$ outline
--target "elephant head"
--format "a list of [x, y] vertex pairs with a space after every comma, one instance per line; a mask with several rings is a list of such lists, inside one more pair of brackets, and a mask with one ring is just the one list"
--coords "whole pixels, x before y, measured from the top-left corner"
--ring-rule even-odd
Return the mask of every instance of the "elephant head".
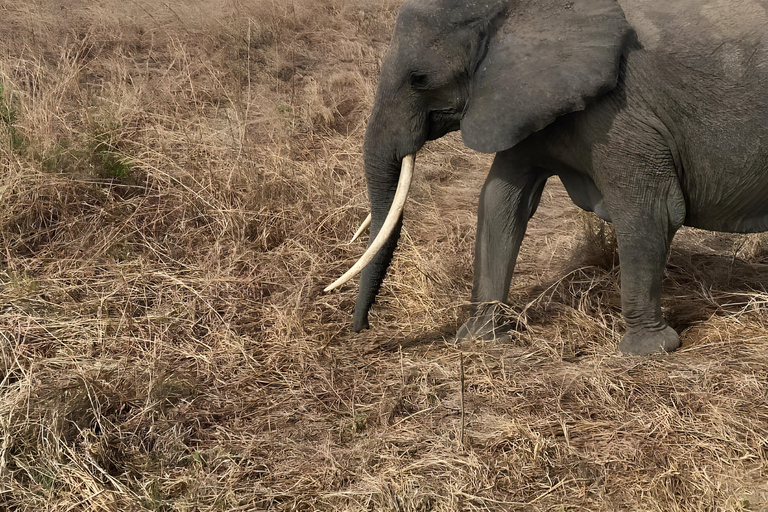
[[508, 149], [561, 115], [583, 109], [589, 100], [615, 87], [628, 29], [622, 10], [614, 0], [408, 0], [400, 9], [391, 44], [381, 66], [380, 79], [364, 142], [364, 166], [371, 208], [371, 243], [366, 254], [351, 271], [327, 289], [340, 285], [364, 265], [352, 327], [356, 332], [368, 327], [368, 312], [378, 292], [398, 241], [402, 219], [403, 190], [410, 178], [410, 158], [428, 141], [459, 129], [467, 147], [489, 153]]

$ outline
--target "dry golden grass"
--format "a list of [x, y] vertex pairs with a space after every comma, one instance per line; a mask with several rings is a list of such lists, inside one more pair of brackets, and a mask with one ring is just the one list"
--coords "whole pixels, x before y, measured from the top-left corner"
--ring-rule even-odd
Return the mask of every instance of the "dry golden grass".
[[625, 358], [615, 353], [622, 327], [614, 250], [598, 223], [581, 219], [558, 185], [549, 187], [522, 251], [508, 313], [518, 321], [510, 343], [451, 345], [449, 336], [463, 319], [470, 290], [476, 199], [490, 158], [467, 151], [455, 135], [431, 144], [421, 153], [401, 246], [372, 318], [374, 329], [356, 336], [348, 331], [356, 287], [325, 295], [320, 291], [361, 253], [363, 243], [345, 243], [367, 212], [360, 150], [381, 57], [390, 35], [399, 0], [239, 0], [151, 2], [147, 0], [6, 0], [0, 11], [0, 511], [137, 510], [438, 510], [762, 511], [768, 504], [768, 262], [765, 236], [740, 237], [685, 230], [676, 242], [665, 282], [665, 310], [683, 337], [683, 349], [667, 357]]

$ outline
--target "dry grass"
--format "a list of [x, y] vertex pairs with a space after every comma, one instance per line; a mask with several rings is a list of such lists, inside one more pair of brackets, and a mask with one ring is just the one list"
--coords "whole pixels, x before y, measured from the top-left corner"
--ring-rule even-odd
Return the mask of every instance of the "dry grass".
[[685, 341], [682, 350], [666, 357], [624, 358], [615, 353], [621, 330], [617, 267], [598, 223], [580, 220], [558, 186], [549, 187], [523, 248], [510, 300], [517, 328], [510, 343], [454, 346], [447, 341], [463, 318], [470, 287], [475, 201], [490, 159], [464, 149], [458, 137], [447, 137], [423, 150], [400, 250], [372, 318], [373, 330], [354, 336], [348, 328], [356, 291], [353, 285], [330, 295], [320, 291], [360, 253], [362, 245], [344, 243], [367, 212], [359, 151], [378, 72], [399, 1], [331, 0], [147, 1], [9, 0], [0, 4], [0, 354], [0, 509], [12, 511], [137, 510], [542, 510], [756, 511], [768, 505], [768, 263], [764, 236], [736, 237], [685, 230], [674, 247], [665, 285], [665, 309]]

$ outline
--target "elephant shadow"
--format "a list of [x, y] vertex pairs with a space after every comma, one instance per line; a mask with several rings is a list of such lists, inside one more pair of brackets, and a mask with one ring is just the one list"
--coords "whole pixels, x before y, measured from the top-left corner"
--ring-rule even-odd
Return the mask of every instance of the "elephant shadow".
[[[673, 247], [665, 271], [662, 295], [664, 314], [669, 324], [680, 333], [713, 317], [739, 314], [752, 303], [768, 303], [768, 258], [747, 260], [724, 253], [703, 253], [701, 248], [682, 245]], [[512, 290], [504, 322], [512, 332], [524, 333], [532, 324], [544, 329], [563, 321], [563, 313], [577, 314], [591, 318], [613, 316], [615, 325], [621, 325], [620, 263], [617, 258], [595, 258], [593, 253], [585, 257], [583, 251], [574, 251], [579, 257], [570, 259], [548, 279], [538, 284]], [[461, 323], [469, 317], [469, 307], [465, 304], [458, 321], [445, 323], [400, 339], [377, 344], [376, 350], [392, 351], [451, 342]]]
[[[666, 267], [662, 287], [662, 301], [664, 314], [669, 324], [679, 332], [705, 321], [712, 317], [740, 314], [751, 305], [768, 304], [768, 259], [749, 261], [730, 254], [714, 253], [702, 253], [700, 249], [683, 246], [673, 248]], [[591, 257], [586, 260], [571, 260], [564, 267], [560, 278], [552, 278], [525, 291], [512, 298], [512, 303], [524, 305], [515, 325], [534, 323], [540, 326], [559, 322], [560, 315], [554, 314], [566, 310], [575, 310], [589, 317], [612, 315], [621, 318], [620, 262], [607, 260], [597, 265]], [[518, 311], [522, 306], [513, 306]]]
[[404, 338], [392, 339], [378, 344], [370, 351], [371, 353], [386, 352], [397, 352], [400, 350], [442, 344], [452, 339], [461, 324], [454, 322], [450, 322], [431, 329], [419, 332]]
[[680, 332], [713, 316], [737, 315], [743, 312], [753, 305], [768, 303], [768, 264], [761, 261], [748, 261], [728, 254], [704, 254], [684, 248], [673, 251], [667, 266], [663, 286], [664, 310], [670, 325]]

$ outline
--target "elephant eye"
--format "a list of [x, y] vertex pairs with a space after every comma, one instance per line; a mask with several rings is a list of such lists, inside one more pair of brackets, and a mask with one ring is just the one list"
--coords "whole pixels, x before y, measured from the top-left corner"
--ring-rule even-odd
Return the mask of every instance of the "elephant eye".
[[409, 80], [412, 87], [417, 88], [426, 88], [429, 82], [429, 78], [427, 75], [416, 72], [410, 72], [409, 75]]

